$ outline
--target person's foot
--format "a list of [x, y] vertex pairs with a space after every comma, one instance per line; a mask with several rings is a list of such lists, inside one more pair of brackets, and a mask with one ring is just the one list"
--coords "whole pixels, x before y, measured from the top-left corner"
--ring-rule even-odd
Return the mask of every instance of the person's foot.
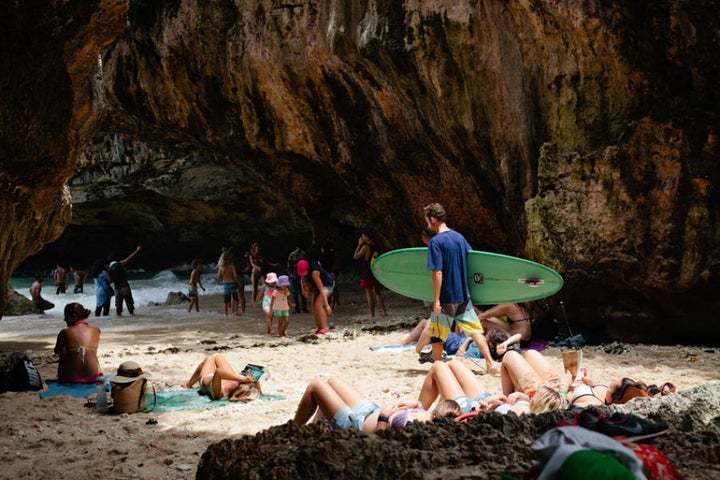
[[427, 363], [434, 363], [434, 360], [432, 352], [421, 352], [419, 355], [418, 361], [422, 364]]
[[500, 374], [500, 368], [497, 364], [493, 363], [489, 364], [487, 364], [487, 373], [490, 375], [496, 376]]
[[330, 330], [329, 329], [321, 330], [323, 329], [318, 329], [315, 333], [315, 335], [324, 335], [328, 333], [329, 333]]

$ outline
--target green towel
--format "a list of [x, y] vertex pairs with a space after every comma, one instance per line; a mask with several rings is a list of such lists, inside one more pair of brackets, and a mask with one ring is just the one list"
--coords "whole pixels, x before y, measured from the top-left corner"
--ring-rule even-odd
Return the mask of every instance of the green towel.
[[[198, 389], [181, 389], [183, 390], [161, 391], [156, 392], [156, 401], [153, 400], [153, 393], [147, 392], [147, 412], [167, 412], [187, 410], [215, 408], [225, 406], [231, 403], [226, 399], [211, 400], [209, 396], [200, 394]], [[267, 401], [274, 400], [284, 400], [285, 396], [279, 395], [264, 394], [258, 399]]]

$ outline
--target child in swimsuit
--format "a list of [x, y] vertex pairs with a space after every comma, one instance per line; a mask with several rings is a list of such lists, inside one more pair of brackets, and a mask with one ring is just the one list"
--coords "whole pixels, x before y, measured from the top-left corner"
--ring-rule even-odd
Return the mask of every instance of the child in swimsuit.
[[291, 293], [289, 289], [290, 284], [289, 277], [285, 275], [278, 276], [277, 288], [272, 295], [273, 299], [272, 304], [273, 314], [278, 320], [278, 333], [280, 337], [287, 337], [287, 329], [289, 326], [289, 322], [290, 306], [295, 307], [295, 305], [292, 301], [291, 297]]
[[273, 300], [273, 295], [276, 290], [278, 278], [275, 272], [269, 272], [266, 276], [262, 288], [258, 293], [253, 305], [254, 307], [261, 298], [262, 300], [262, 308], [267, 318], [267, 334], [272, 334], [273, 308], [272, 309]]

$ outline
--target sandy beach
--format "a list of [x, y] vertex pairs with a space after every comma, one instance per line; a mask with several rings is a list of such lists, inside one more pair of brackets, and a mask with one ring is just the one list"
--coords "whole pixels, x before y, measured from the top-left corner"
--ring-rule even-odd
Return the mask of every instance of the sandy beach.
[[[178, 389], [205, 355], [222, 352], [238, 371], [248, 362], [267, 366], [272, 376], [263, 384], [263, 392], [283, 398], [240, 404], [227, 404], [217, 408], [115, 415], [98, 413], [86, 400], [65, 396], [40, 399], [37, 391], [0, 394], [0, 461], [3, 465], [2, 478], [194, 478], [200, 457], [212, 441], [252, 434], [290, 421], [307, 382], [315, 377], [341, 376], [378, 403], [416, 399], [429, 364], [419, 364], [417, 355], [394, 350], [375, 352], [370, 348], [399, 344], [413, 326], [428, 313], [422, 303], [385, 292], [388, 316], [371, 319], [360, 287], [343, 284], [341, 302], [332, 317], [333, 332], [319, 339], [310, 334], [315, 330], [311, 314], [293, 314], [287, 340], [265, 333], [265, 320], [259, 307], [249, 306], [244, 317], [225, 318], [220, 297], [201, 297], [201, 313], [188, 313], [185, 306], [143, 307], [137, 313], [157, 327], [141, 331], [103, 332], [99, 357], [105, 373], [114, 373], [122, 361], [136, 360], [151, 377], [153, 387], [160, 391]], [[614, 344], [584, 347], [584, 361], [595, 380], [607, 382], [622, 375], [652, 383], [673, 382], [679, 391], [719, 380], [720, 348], [686, 346]], [[30, 349], [43, 379], [55, 379], [58, 359], [52, 354], [55, 336], [0, 338], [0, 350], [3, 354]], [[500, 378], [483, 374], [482, 363], [464, 359], [491, 391], [500, 391]], [[561, 368], [561, 349], [547, 348], [543, 353]]]

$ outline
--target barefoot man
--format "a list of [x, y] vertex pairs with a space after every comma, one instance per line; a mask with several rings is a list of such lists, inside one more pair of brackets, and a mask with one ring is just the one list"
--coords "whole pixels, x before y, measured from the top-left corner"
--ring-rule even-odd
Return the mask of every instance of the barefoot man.
[[487, 373], [496, 375], [499, 371], [492, 359], [487, 342], [483, 334], [483, 328], [473, 308], [467, 283], [467, 252], [472, 249], [462, 234], [448, 228], [446, 224], [446, 212], [440, 203], [431, 203], [424, 208], [426, 224], [436, 234], [429, 240], [427, 268], [432, 271], [432, 281], [434, 296], [429, 331], [433, 338], [431, 341], [434, 361], [442, 360], [443, 343], [447, 338], [454, 322], [470, 337], [474, 340], [486, 360]]

